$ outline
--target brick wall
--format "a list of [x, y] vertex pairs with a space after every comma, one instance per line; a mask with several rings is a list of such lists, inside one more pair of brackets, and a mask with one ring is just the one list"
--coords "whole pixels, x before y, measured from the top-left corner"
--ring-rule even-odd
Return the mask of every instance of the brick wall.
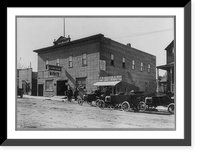
[[[38, 79], [38, 84], [43, 83], [45, 84], [45, 80], [49, 79], [53, 79], [54, 81], [52, 82], [56, 83], [57, 80], [64, 80], [68, 79], [69, 81], [70, 86], [75, 87], [76, 85], [76, 78], [81, 78], [85, 77], [86, 79], [86, 87], [88, 91], [90, 91], [96, 89], [93, 85], [98, 79], [99, 77], [99, 42], [96, 42], [92, 41], [92, 42], [88, 41], [88, 42], [81, 43], [69, 46], [64, 46], [61, 48], [56, 48], [53, 50], [46, 51], [46, 52], [42, 54], [38, 54], [38, 72], [45, 71], [46, 60], [48, 60], [49, 65], [56, 65], [57, 59], [59, 59], [59, 64], [62, 68], [62, 70], [59, 77], [52, 78], [42, 78]], [[56, 85], [53, 90], [53, 92], [45, 92], [45, 86], [44, 89], [44, 96], [47, 96], [56, 95]], [[83, 66], [82, 63], [82, 54], [84, 54], [84, 52], [87, 56], [87, 65]], [[73, 67], [69, 67], [69, 56], [72, 56], [73, 60]]]
[[[138, 50], [119, 43], [109, 39], [105, 38], [103, 38], [101, 44], [101, 50], [100, 59], [106, 61], [106, 71], [101, 71], [101, 75], [99, 76], [121, 75], [124, 81], [130, 84], [134, 84], [139, 87], [140, 91], [145, 91], [148, 93], [152, 93], [156, 91], [156, 57], [152, 55]], [[114, 66], [111, 65], [111, 53], [114, 54]], [[122, 68], [122, 60], [123, 56], [125, 59], [125, 68]], [[133, 71], [132, 66], [132, 60], [136, 61], [135, 62], [135, 68]], [[141, 66], [141, 62], [143, 62], [143, 71], [141, 72], [140, 70]], [[147, 70], [148, 68], [148, 64], [150, 64], [151, 68], [150, 69], [150, 74]], [[146, 82], [148, 85], [147, 91], [146, 88]]]

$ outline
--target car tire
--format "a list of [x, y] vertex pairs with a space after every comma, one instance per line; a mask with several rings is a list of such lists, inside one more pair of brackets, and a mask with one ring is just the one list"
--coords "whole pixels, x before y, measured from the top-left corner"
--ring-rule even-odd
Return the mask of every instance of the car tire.
[[98, 108], [100, 100], [101, 99], [97, 99], [95, 102], [95, 103]]
[[82, 106], [83, 104], [83, 100], [80, 98], [78, 98], [77, 101], [78, 104]]
[[106, 108], [105, 107], [105, 102], [102, 100], [100, 100], [99, 103], [99, 107], [102, 109]]
[[174, 112], [175, 104], [173, 103], [171, 103], [168, 105], [168, 109], [169, 113], [174, 114]]
[[144, 112], [145, 111], [147, 107], [145, 103], [146, 102], [139, 102], [138, 106], [137, 107], [138, 111], [140, 112]]
[[124, 101], [121, 106], [121, 110], [124, 111], [128, 112], [130, 109], [130, 104], [126, 101]]

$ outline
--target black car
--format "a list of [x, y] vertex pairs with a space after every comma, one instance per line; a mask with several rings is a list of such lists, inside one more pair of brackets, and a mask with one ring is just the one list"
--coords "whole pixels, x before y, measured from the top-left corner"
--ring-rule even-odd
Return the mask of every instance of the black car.
[[148, 108], [156, 108], [158, 106], [165, 106], [165, 107], [167, 106], [169, 113], [174, 114], [175, 105], [174, 102], [174, 96], [167, 94], [162, 94], [164, 95], [159, 95], [150, 97], [146, 97], [145, 100], [145, 104], [146, 104]]
[[102, 109], [107, 107], [110, 108], [121, 108], [121, 110], [126, 111], [132, 110], [139, 111], [145, 111], [146, 107], [146, 105], [144, 101], [144, 97], [143, 92], [133, 92], [131, 93], [121, 93], [114, 95], [107, 96], [106, 95], [105, 100], [100, 100], [100, 101], [99, 105]]

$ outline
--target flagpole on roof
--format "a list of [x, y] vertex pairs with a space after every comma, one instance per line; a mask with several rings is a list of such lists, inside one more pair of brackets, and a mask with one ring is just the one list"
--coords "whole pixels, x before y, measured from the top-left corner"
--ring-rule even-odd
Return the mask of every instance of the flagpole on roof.
[[64, 29], [63, 34], [64, 38], [65, 36], [65, 19], [64, 17], [63, 22], [64, 26], [63, 24], [63, 31]]

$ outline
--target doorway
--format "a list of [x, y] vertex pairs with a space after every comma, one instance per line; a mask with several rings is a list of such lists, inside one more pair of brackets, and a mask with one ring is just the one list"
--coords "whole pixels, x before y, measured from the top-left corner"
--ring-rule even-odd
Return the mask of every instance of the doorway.
[[43, 84], [39, 84], [38, 87], [38, 96], [43, 96]]
[[57, 81], [57, 96], [65, 96], [66, 95], [67, 87], [67, 80], [63, 80], [61, 81]]

